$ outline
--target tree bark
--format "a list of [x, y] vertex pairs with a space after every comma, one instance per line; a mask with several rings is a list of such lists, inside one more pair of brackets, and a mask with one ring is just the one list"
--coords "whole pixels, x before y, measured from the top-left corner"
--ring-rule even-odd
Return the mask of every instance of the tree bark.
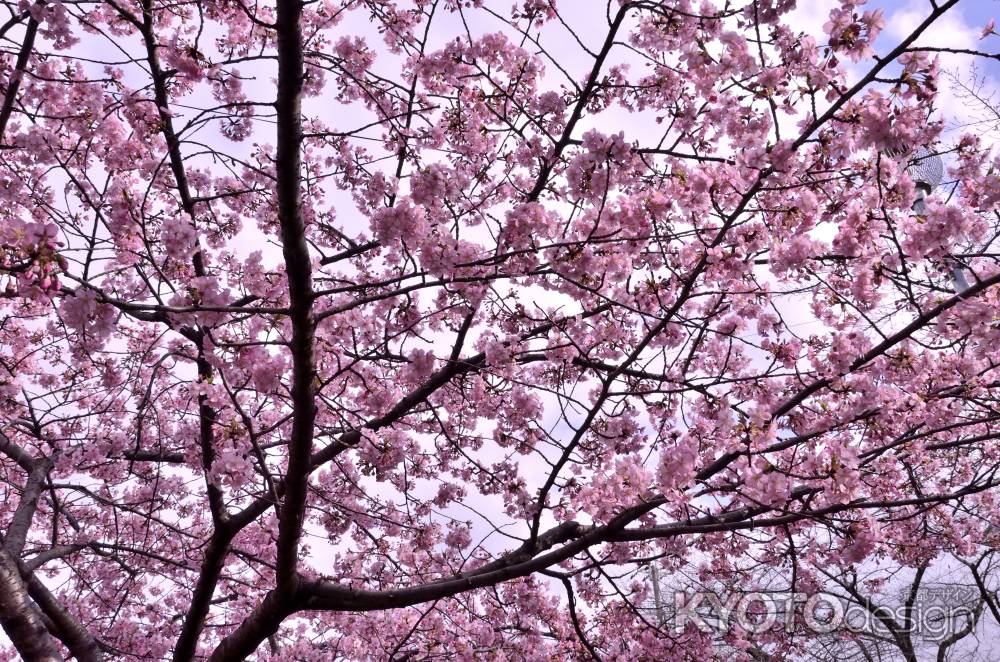
[[62, 658], [57, 653], [57, 645], [45, 627], [40, 616], [30, 598], [16, 563], [5, 550], [0, 550], [0, 624], [17, 651], [26, 662], [57, 662]]

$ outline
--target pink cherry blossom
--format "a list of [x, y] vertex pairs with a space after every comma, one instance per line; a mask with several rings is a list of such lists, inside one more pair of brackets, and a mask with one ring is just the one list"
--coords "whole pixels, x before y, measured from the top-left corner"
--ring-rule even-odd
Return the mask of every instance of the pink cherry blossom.
[[980, 40], [984, 39], [993, 34], [995, 34], [996, 23], [995, 19], [991, 18], [984, 26], [980, 36]]

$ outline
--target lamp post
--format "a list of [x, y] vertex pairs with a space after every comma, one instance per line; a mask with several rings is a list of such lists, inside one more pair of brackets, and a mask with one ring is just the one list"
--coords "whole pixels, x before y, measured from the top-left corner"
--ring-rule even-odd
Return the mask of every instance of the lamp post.
[[943, 176], [943, 164], [941, 158], [925, 149], [920, 147], [916, 152], [913, 158], [907, 166], [907, 171], [916, 185], [916, 198], [911, 209], [920, 216], [926, 215], [926, 197], [941, 183]]
[[[907, 167], [907, 171], [915, 183], [916, 189], [916, 198], [912, 206], [912, 211], [919, 216], [926, 216], [926, 198], [942, 181], [944, 169], [940, 156], [923, 148], [919, 148]], [[956, 294], [960, 294], [969, 288], [969, 284], [965, 276], [963, 268], [955, 259], [949, 256], [945, 258], [945, 266], [949, 269], [952, 285]]]

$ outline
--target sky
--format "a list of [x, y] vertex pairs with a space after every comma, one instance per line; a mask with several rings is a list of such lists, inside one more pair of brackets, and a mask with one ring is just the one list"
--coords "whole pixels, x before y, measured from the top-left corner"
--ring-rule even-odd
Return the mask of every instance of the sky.
[[[980, 39], [983, 28], [991, 18], [1000, 18], [1000, 0], [963, 0], [947, 12], [915, 45], [925, 45], [932, 43], [937, 46], [997, 53], [1000, 48], [1000, 37], [992, 36], [985, 40]], [[929, 0], [870, 0], [861, 8], [865, 10], [882, 9], [887, 25], [875, 43], [876, 51], [883, 54], [908, 35], [928, 14], [931, 8]], [[967, 77], [975, 65], [985, 77], [986, 88], [994, 90], [1000, 89], [1000, 60], [944, 53], [940, 55], [940, 66], [942, 73]], [[826, 43], [822, 28], [831, 9], [840, 5], [840, 0], [800, 0], [790, 18], [791, 23], [808, 34], [816, 37], [819, 43]], [[953, 91], [947, 75], [943, 75], [938, 103], [943, 118], [954, 133], [954, 125], [960, 125], [977, 118], [977, 109], [961, 101]], [[865, 71], [867, 63], [863, 61], [849, 68], [855, 78]]]

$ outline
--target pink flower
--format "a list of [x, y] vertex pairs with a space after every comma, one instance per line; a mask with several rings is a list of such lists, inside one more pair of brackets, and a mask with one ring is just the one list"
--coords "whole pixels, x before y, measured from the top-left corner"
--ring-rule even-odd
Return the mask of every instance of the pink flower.
[[869, 519], [851, 527], [849, 537], [840, 553], [841, 562], [849, 565], [858, 563], [870, 556], [879, 540], [878, 531], [881, 525]]
[[420, 207], [414, 205], [408, 198], [400, 201], [393, 207], [382, 209], [375, 216], [373, 220], [374, 229], [380, 241], [387, 243], [399, 241], [411, 241], [427, 233], [428, 227], [425, 211]]
[[235, 449], [229, 448], [218, 454], [211, 467], [210, 480], [218, 486], [227, 485], [236, 488], [243, 486], [252, 480], [254, 474], [253, 467], [246, 452], [239, 451]]
[[251, 371], [254, 388], [263, 393], [274, 393], [280, 384], [286, 369], [283, 360], [279, 357], [267, 357], [256, 360]]
[[663, 452], [661, 456], [657, 471], [657, 488], [665, 495], [682, 491], [687, 486], [694, 476], [697, 459], [697, 444], [692, 440], [685, 439], [670, 449]]
[[486, 342], [484, 349], [487, 363], [492, 366], [499, 366], [508, 363], [511, 358], [511, 348], [509, 343], [498, 338], [494, 338]]
[[67, 326], [79, 332], [84, 346], [93, 349], [100, 347], [113, 331], [116, 323], [117, 313], [112, 305], [97, 303], [97, 294], [93, 290], [80, 288], [74, 295], [64, 298], [60, 307], [60, 315]]
[[416, 383], [423, 381], [432, 373], [434, 368], [435, 358], [433, 351], [418, 349], [414, 349], [409, 356], [409, 364], [403, 372], [404, 378], [411, 382]]
[[986, 24], [983, 29], [980, 36], [980, 40], [984, 39], [991, 35], [991, 34], [995, 34], [996, 23], [995, 19], [991, 18]]
[[851, 0], [842, 0], [843, 7], [832, 9], [829, 20], [823, 27], [824, 31], [829, 35], [831, 48], [836, 51], [846, 53], [854, 62], [874, 54], [874, 50], [871, 45], [885, 26], [885, 21], [882, 10], [866, 11], [859, 17], [854, 11], [855, 5], [862, 4]]
[[191, 221], [181, 216], [174, 216], [164, 222], [161, 231], [161, 238], [168, 255], [176, 259], [183, 259], [188, 258], [194, 253], [197, 242], [197, 233]]

